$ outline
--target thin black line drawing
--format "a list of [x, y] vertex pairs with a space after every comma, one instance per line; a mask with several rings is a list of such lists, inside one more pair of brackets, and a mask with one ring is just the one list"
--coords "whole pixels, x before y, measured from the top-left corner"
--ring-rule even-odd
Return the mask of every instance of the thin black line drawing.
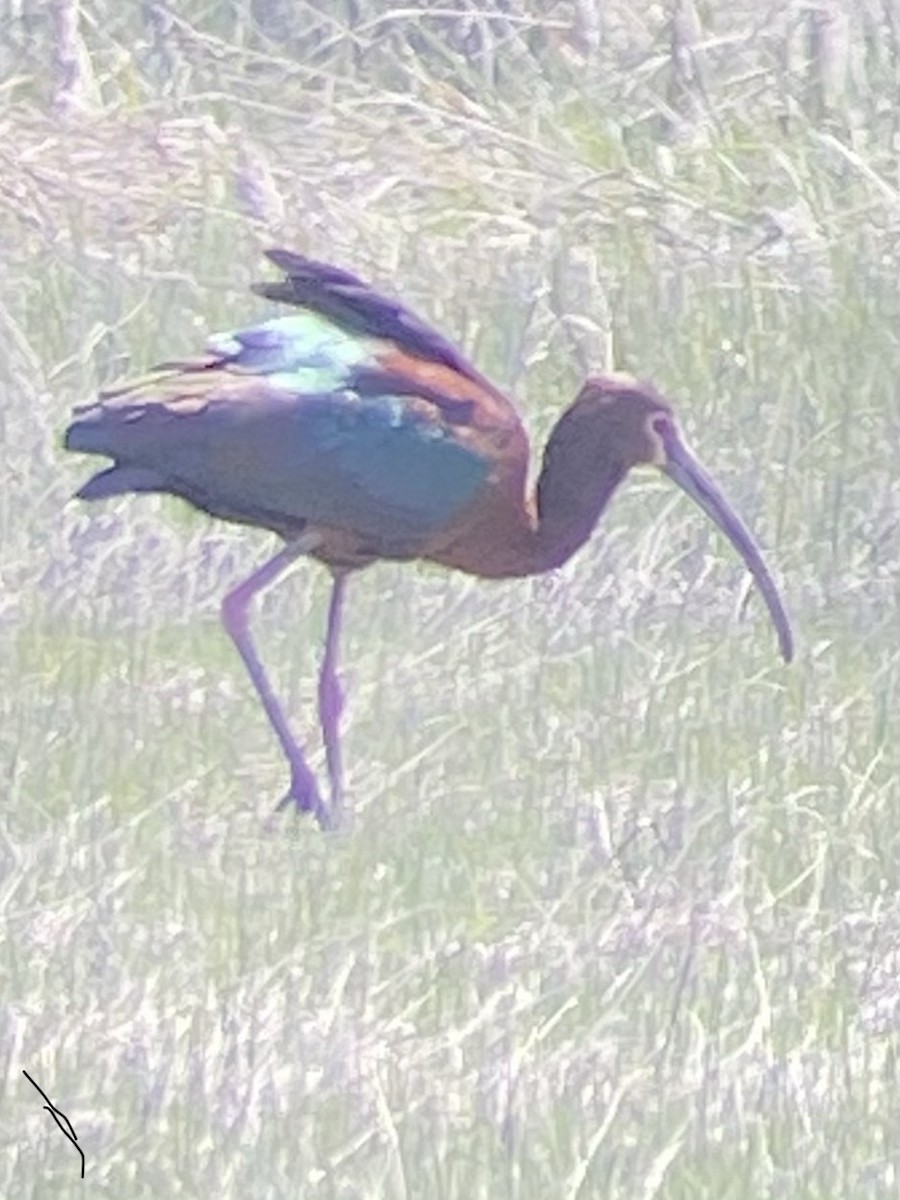
[[47, 1095], [27, 1072], [23, 1070], [25, 1076], [47, 1103], [43, 1106], [51, 1115], [60, 1129], [77, 1150], [81, 1160], [81, 1177], [83, 1180], [85, 1173], [85, 1156], [78, 1143], [76, 1134], [67, 1116], [52, 1103]]

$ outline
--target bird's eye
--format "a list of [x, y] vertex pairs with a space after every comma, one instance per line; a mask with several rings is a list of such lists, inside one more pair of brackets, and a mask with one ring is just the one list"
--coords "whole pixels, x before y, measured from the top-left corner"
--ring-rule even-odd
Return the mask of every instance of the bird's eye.
[[667, 446], [674, 434], [674, 424], [670, 415], [663, 412], [654, 412], [647, 420], [645, 427], [650, 445], [649, 447], [646, 461], [661, 467], [668, 459]]
[[650, 422], [650, 426], [653, 432], [659, 437], [664, 440], [673, 433], [674, 429], [672, 418], [667, 413], [657, 413], [652, 416]]

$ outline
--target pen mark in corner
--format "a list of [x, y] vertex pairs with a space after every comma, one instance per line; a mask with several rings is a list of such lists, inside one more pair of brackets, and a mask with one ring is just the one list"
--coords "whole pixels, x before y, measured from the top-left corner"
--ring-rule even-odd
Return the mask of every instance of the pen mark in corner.
[[78, 1143], [77, 1136], [68, 1117], [51, 1102], [49, 1098], [27, 1071], [22, 1070], [25, 1076], [46, 1102], [44, 1107], [51, 1115], [59, 1128], [79, 1153], [81, 1161], [81, 1177], [83, 1180], [85, 1173], [85, 1156]]

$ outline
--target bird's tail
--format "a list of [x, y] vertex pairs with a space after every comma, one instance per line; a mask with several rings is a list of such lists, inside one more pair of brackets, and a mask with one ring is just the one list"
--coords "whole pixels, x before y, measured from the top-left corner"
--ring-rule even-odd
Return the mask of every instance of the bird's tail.
[[92, 500], [132, 492], [161, 490], [162, 476], [154, 470], [135, 464], [133, 460], [141, 456], [135, 453], [156, 424], [148, 414], [150, 393], [158, 396], [160, 381], [172, 372], [168, 368], [103, 392], [97, 401], [75, 408], [72, 420], [65, 433], [63, 443], [67, 450], [107, 456], [113, 460], [113, 465], [91, 477], [75, 494], [79, 499]]
[[90, 477], [74, 494], [76, 498], [87, 500], [97, 500], [125, 494], [141, 492], [159, 492], [168, 490], [165, 479], [157, 473], [147, 468], [132, 466], [123, 466], [117, 464]]

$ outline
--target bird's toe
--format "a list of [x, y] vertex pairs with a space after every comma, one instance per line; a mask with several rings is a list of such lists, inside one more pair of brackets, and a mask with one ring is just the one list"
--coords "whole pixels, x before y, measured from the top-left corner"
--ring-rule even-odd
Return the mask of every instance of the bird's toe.
[[336, 823], [330, 808], [323, 799], [315, 779], [305, 763], [292, 764], [290, 787], [276, 807], [276, 813], [292, 806], [298, 813], [308, 813], [313, 815], [322, 829], [333, 829]]

